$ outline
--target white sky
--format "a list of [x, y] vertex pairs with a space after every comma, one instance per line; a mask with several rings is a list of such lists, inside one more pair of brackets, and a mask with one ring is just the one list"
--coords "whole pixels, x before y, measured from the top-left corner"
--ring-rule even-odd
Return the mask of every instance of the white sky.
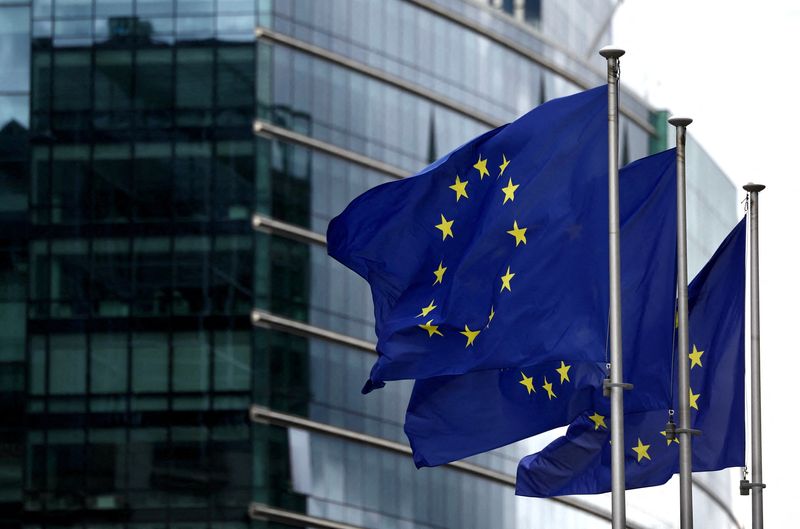
[[[800, 289], [797, 242], [800, 238], [800, 180], [795, 159], [800, 153], [800, 0], [672, 0], [668, 1], [628, 0], [619, 8], [613, 25], [614, 43], [627, 51], [622, 60], [622, 82], [644, 96], [651, 104], [694, 119], [688, 131], [700, 142], [738, 187], [752, 180], [768, 187], [760, 196], [761, 331], [764, 480], [768, 486], [764, 495], [765, 524], [772, 527], [795, 526], [800, 478], [800, 426], [800, 341], [793, 338], [800, 324]], [[738, 490], [734, 491], [734, 508], [746, 527], [750, 527], [750, 497], [738, 497]], [[663, 504], [673, 497], [672, 488], [649, 500], [661, 514]], [[678, 525], [677, 509], [672, 519]]]

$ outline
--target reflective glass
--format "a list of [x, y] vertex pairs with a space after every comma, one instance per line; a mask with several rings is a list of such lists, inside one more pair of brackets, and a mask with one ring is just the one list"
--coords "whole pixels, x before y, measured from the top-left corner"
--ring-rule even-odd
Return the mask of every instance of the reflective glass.
[[168, 126], [171, 120], [170, 110], [173, 106], [173, 95], [174, 91], [173, 78], [173, 55], [171, 50], [138, 50], [135, 56], [135, 66], [134, 107], [141, 112], [136, 112], [137, 120], [141, 126], [158, 128]]
[[92, 217], [97, 222], [118, 222], [125, 221], [131, 218], [131, 184], [130, 147], [126, 145], [100, 145], [95, 147], [92, 173], [93, 177], [92, 182], [94, 197], [92, 204]]
[[[128, 110], [131, 106], [133, 97], [133, 57], [131, 51], [98, 51], [95, 55], [94, 86], [94, 108], [99, 111], [109, 112], [108, 118], [101, 121], [96, 118], [95, 123], [102, 123], [105, 128], [116, 128], [128, 123], [122, 111]], [[125, 119], [121, 124], [119, 119]]]
[[124, 334], [114, 333], [115, 334], [96, 334], [91, 337], [90, 347], [91, 353], [91, 367], [90, 376], [92, 393], [122, 393], [127, 391], [127, 374], [128, 358], [127, 338]]
[[205, 219], [209, 217], [210, 201], [210, 182], [212, 167], [211, 154], [212, 156], [211, 145], [207, 143], [180, 143], [175, 146], [175, 158], [173, 169], [175, 175], [172, 205], [177, 219]]
[[95, 11], [94, 16], [100, 18], [108, 16], [119, 17], [125, 16], [129, 17], [133, 15], [134, 1], [132, 0], [95, 0]]
[[0, 62], [3, 66], [4, 72], [0, 79], [0, 92], [9, 91], [28, 91], [29, 87], [30, 41], [29, 31], [30, 11], [28, 7], [0, 7]]
[[4, 95], [0, 94], [0, 130], [13, 122], [23, 127], [27, 127], [29, 122], [28, 118], [29, 100], [29, 95]]
[[89, 155], [88, 148], [81, 146], [61, 146], [53, 149], [52, 168], [52, 218], [53, 222], [73, 223], [80, 222], [88, 217], [91, 198], [88, 193], [90, 176]]
[[215, 85], [216, 83], [216, 104], [219, 109], [216, 119], [217, 125], [228, 126], [251, 126], [252, 122], [255, 89], [254, 58], [254, 50], [252, 45], [235, 45], [221, 48], [217, 50]]
[[55, 54], [52, 77], [53, 89], [52, 99], [54, 111], [77, 111], [89, 109], [91, 105], [91, 54], [87, 51], [76, 51]]
[[186, 40], [193, 40], [207, 38], [211, 38], [214, 34], [214, 30], [215, 22], [213, 17], [209, 16], [188, 16], [188, 15], [176, 19], [176, 24], [175, 31], [179, 38]]
[[208, 14], [213, 13], [214, 9], [214, 0], [176, 0], [177, 15], [180, 16], [185, 15]]
[[167, 220], [171, 218], [171, 210], [167, 205], [171, 196], [171, 181], [160, 176], [164, 174], [170, 174], [171, 166], [172, 149], [170, 145], [165, 143], [137, 143], [134, 147], [133, 170], [133, 180], [132, 185], [134, 197], [133, 206], [134, 219], [145, 221], [152, 221]]
[[132, 296], [130, 261], [130, 248], [127, 240], [120, 238], [98, 238], [93, 241], [92, 249], [91, 290], [93, 301], [93, 314], [99, 317], [124, 317], [130, 315], [130, 300]]
[[207, 391], [209, 387], [209, 371], [210, 347], [207, 336], [203, 333], [178, 333], [174, 336], [173, 349], [174, 353], [172, 387], [174, 391]]
[[178, 49], [176, 53], [176, 101], [177, 113], [176, 120], [179, 126], [191, 126], [210, 125], [213, 118], [212, 108], [214, 87], [213, 82], [213, 74], [214, 54], [212, 49]]
[[36, 18], [48, 18], [52, 16], [53, 0], [33, 0], [32, 5], [33, 16]]
[[93, 0], [54, 0], [55, 9], [54, 13], [57, 18], [64, 18], [87, 17], [92, 15]]
[[174, 1], [152, 0], [135, 0], [135, 9], [137, 15], [172, 15], [174, 11]]
[[166, 392], [168, 385], [168, 373], [169, 355], [168, 338], [166, 333], [146, 333], [138, 332], [131, 339], [132, 350], [132, 391], [137, 392]]
[[250, 389], [251, 363], [251, 348], [248, 332], [217, 332], [214, 336], [214, 389], [218, 391], [246, 390]]
[[208, 107], [212, 105], [213, 83], [212, 85], [213, 49], [178, 49], [176, 57], [176, 103], [178, 107]]
[[59, 395], [81, 394], [86, 392], [87, 364], [86, 341], [83, 335], [79, 334], [71, 335], [54, 335], [50, 336], [49, 367], [48, 376], [49, 380], [48, 393]]

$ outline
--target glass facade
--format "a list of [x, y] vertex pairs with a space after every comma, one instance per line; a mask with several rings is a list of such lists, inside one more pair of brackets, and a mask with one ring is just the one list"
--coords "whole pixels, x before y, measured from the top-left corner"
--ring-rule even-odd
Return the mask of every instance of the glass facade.
[[239, 527], [248, 523], [243, 511], [252, 496], [253, 437], [246, 410], [253, 400], [253, 349], [249, 315], [253, 302], [253, 233], [248, 219], [253, 206], [255, 144], [251, 129], [255, 108], [253, 28], [256, 8], [252, 2], [36, 1], [26, 8], [31, 35], [25, 41], [30, 82], [28, 148], [22, 217], [26, 239], [19, 292], [19, 337], [13, 347], [23, 365], [21, 385], [24, 402], [17, 448], [21, 471], [15, 487], [17, 516], [7, 516], [28, 527], [196, 527]]
[[[567, 51], [581, 47], [608, 13], [608, 3], [530, 1], [304, 0], [0, 0], [0, 100], [0, 216], [3, 220], [0, 361], [0, 526], [34, 528], [241, 528], [259, 524], [247, 516], [249, 502], [368, 528], [605, 527], [606, 521], [560, 503], [516, 499], [507, 485], [451, 468], [415, 470], [407, 456], [304, 426], [260, 425], [248, 419], [253, 402], [298, 419], [399, 443], [410, 384], [396, 382], [364, 398], [358, 391], [375, 357], [352, 345], [312, 334], [251, 327], [250, 311], [255, 307], [294, 323], [360, 340], [374, 340], [371, 297], [365, 282], [327, 257], [325, 247], [311, 237], [255, 233], [250, 218], [255, 212], [308, 234], [324, 234], [328, 221], [364, 190], [418, 169], [496, 123], [510, 120], [541, 102], [605, 82], [605, 76]], [[665, 139], [650, 110], [633, 95], [624, 92], [621, 140], [623, 162], [646, 155]], [[698, 219], [725, 231], [736, 192], [718, 177], [719, 201], [691, 209]], [[517, 461], [532, 445], [523, 443], [470, 459], [481, 468], [513, 476]], [[270, 129], [254, 135], [254, 119]], [[690, 195], [706, 200], [700, 185]]]

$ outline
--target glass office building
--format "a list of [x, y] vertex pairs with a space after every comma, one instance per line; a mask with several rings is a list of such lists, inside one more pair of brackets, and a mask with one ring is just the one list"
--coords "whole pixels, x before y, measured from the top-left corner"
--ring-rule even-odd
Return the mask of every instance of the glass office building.
[[[372, 301], [365, 283], [326, 256], [324, 234], [327, 222], [353, 198], [370, 187], [408, 175], [472, 137], [513, 118], [544, 101], [606, 82], [601, 58], [582, 58], [611, 10], [611, 2], [532, 0], [0, 0], [0, 216], [2, 223], [0, 377], [0, 526], [33, 528], [360, 527], [370, 528], [605, 527], [608, 510], [595, 502], [515, 499], [511, 485], [517, 461], [531, 446], [524, 443], [470, 459], [468, 464], [416, 471], [406, 452], [402, 425], [410, 384], [396, 383], [365, 397], [358, 392], [374, 359]], [[691, 188], [690, 200], [704, 201], [689, 225], [698, 264], [735, 221], [735, 190], [718, 169]], [[663, 119], [632, 93], [622, 92], [621, 155], [624, 163], [659, 149], [668, 141]], [[641, 527], [670, 527], [666, 521], [635, 513]], [[716, 504], [708, 505], [718, 528], [729, 522]], [[714, 222], [715, 232], [700, 231], [700, 222]]]

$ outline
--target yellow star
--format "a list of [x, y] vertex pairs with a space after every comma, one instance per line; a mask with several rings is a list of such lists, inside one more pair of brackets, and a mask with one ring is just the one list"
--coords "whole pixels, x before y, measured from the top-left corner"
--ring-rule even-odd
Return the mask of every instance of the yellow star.
[[417, 317], [423, 317], [428, 315], [428, 313], [435, 309], [437, 306], [433, 304], [435, 300], [432, 300], [428, 306], [421, 309], [421, 313], [416, 316]]
[[544, 385], [541, 387], [547, 392], [548, 396], [548, 400], [552, 400], [552, 398], [557, 398], [552, 389], [552, 383], [549, 383], [545, 376], [544, 381]]
[[482, 180], [485, 175], [488, 176], [489, 172], [486, 167], [487, 159], [481, 159], [481, 157], [479, 154], [479, 160], [472, 166], [479, 171], [481, 180]]
[[440, 261], [440, 265], [439, 265], [438, 269], [433, 272], [436, 278], [436, 279], [433, 284], [434, 285], [438, 283], [442, 283], [443, 278], [444, 274], [447, 269], [446, 267], [443, 267], [443, 262]]
[[[489, 320], [489, 324], [493, 320], [495, 313], [493, 306], [493, 304], [490, 309]], [[487, 325], [488, 327], [488, 324]]]
[[594, 429], [597, 430], [601, 427], [607, 429], [608, 429], [605, 422], [605, 416], [600, 415], [595, 410], [594, 414], [588, 417], [595, 425]]
[[568, 372], [571, 367], [570, 365], [566, 365], [562, 360], [560, 368], [556, 369], [556, 370], [560, 375], [561, 379], [560, 380], [561, 385], [566, 380], [568, 383], [570, 380], [568, 374]]
[[534, 385], [533, 378], [531, 377], [527, 377], [522, 371], [521, 374], [523, 378], [519, 383], [526, 387], [529, 396], [532, 392], [536, 392]]
[[640, 462], [644, 458], [651, 460], [651, 459], [647, 451], [651, 445], [644, 445], [639, 437], [638, 440], [638, 445], [632, 448], [637, 455], [637, 462]]
[[448, 236], [453, 237], [452, 227], [454, 220], [449, 221], [445, 218], [443, 214], [441, 214], [441, 223], [435, 226], [438, 229], [442, 231], [442, 240], [444, 241]]
[[697, 365], [703, 367], [701, 360], [701, 358], [705, 351], [698, 351], [695, 345], [693, 343], [693, 352], [688, 355], [691, 360], [691, 364], [690, 369], [695, 367]]
[[515, 246], [518, 246], [521, 242], [525, 244], [527, 243], [525, 235], [527, 228], [520, 228], [517, 223], [517, 221], [514, 221], [513, 229], [506, 232], [511, 235], [515, 238], [516, 242]]
[[690, 407], [695, 409], [699, 411], [698, 404], [697, 406], [697, 401], [701, 394], [694, 394], [690, 386], [689, 391], [689, 393]]
[[458, 202], [461, 197], [468, 198], [466, 191], [466, 187], [469, 181], [460, 181], [458, 174], [453, 185], [448, 187], [456, 192], [456, 201]]
[[[667, 446], [671, 445], [674, 442], [678, 444], [680, 444], [679, 440], [676, 436], [675, 439], [673, 439], [667, 438], [666, 440], [667, 444]], [[661, 435], [665, 437], [665, 439], [667, 436], [666, 431], [660, 431]]]
[[427, 323], [417, 325], [421, 328], [425, 330], [429, 333], [429, 337], [431, 337], [435, 334], [440, 335], [438, 336], [443, 336], [441, 332], [438, 329], [438, 325], [432, 325], [433, 320], [429, 320]]
[[514, 273], [510, 273], [510, 266], [509, 266], [505, 275], [501, 276], [502, 285], [501, 286], [501, 293], [505, 289], [511, 290], [510, 280], [516, 275]]
[[510, 177], [509, 179], [508, 185], [502, 189], [505, 195], [503, 203], [504, 204], [509, 200], [514, 201], [514, 194], [517, 189], [520, 185], [514, 185]]
[[467, 342], [465, 348], [472, 345], [477, 335], [482, 331], [478, 330], [473, 331], [469, 329], [467, 325], [465, 325], [465, 330], [459, 332], [467, 338]]
[[679, 328], [679, 318], [678, 311], [676, 311], [675, 314], [675, 329]]
[[510, 161], [506, 159], [505, 155], [503, 153], [503, 163], [499, 166], [500, 170], [500, 176], [502, 176], [504, 172], [504, 171], [510, 162]]

